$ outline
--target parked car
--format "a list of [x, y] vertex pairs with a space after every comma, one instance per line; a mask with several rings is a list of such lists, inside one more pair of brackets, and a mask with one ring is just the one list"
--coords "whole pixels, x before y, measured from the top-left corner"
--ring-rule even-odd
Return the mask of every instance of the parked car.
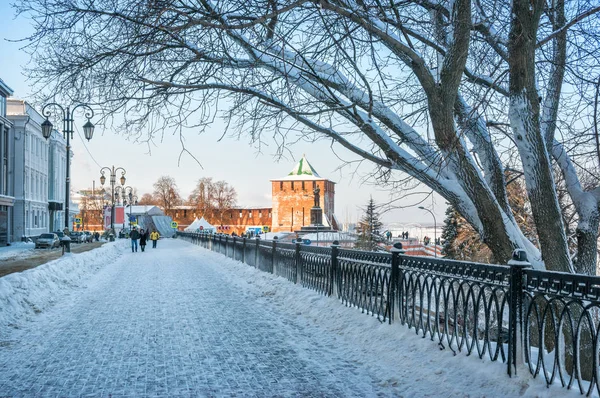
[[87, 231], [85, 231], [84, 233], [83, 231], [84, 241], [84, 242], [91, 243], [93, 240], [93, 234], [91, 232]]
[[70, 232], [70, 236], [72, 243], [80, 243], [84, 242], [84, 237], [82, 232], [72, 231], [74, 232]]
[[35, 248], [51, 248], [59, 247], [60, 245], [60, 241], [58, 236], [54, 233], [44, 233], [39, 236], [35, 243]]

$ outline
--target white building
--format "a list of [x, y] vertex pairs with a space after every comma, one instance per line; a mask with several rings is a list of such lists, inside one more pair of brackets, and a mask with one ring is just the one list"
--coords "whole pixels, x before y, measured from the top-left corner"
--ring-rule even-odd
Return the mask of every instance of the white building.
[[19, 240], [23, 237], [36, 236], [45, 232], [60, 230], [64, 229], [64, 214], [66, 151], [66, 143], [62, 135], [55, 131], [47, 141], [42, 135], [41, 127], [44, 117], [25, 101], [11, 98], [7, 100], [8, 117], [13, 123], [13, 152], [14, 192], [15, 200], [13, 216], [12, 240]]
[[7, 118], [6, 109], [7, 111], [7, 99], [14, 91], [9, 87], [0, 79], [0, 246], [4, 246], [13, 240], [11, 233], [12, 227], [11, 223], [14, 203], [14, 199], [11, 163], [10, 159], [11, 157], [11, 130], [12, 124]]

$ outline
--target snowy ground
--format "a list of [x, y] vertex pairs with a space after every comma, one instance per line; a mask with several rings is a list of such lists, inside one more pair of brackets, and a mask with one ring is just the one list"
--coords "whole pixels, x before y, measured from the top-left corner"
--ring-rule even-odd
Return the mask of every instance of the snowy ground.
[[10, 259], [24, 258], [29, 256], [33, 254], [35, 250], [35, 243], [31, 242], [15, 242], [8, 246], [4, 246], [0, 247], [0, 261]]
[[399, 325], [383, 324], [355, 309], [345, 307], [340, 302], [180, 240], [162, 239], [156, 249], [148, 248], [146, 253], [131, 253], [126, 240], [109, 243], [96, 250], [80, 254], [71, 254], [34, 269], [0, 278], [0, 396], [92, 396], [289, 397], [448, 397], [581, 396], [558, 386], [547, 389], [541, 379], [532, 380], [524, 370], [519, 378], [507, 378], [505, 365], [439, 350], [436, 344]]

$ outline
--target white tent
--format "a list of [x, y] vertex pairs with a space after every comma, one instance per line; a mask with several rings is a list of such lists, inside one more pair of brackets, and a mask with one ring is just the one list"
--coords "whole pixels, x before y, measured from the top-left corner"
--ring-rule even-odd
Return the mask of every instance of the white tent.
[[187, 232], [197, 232], [214, 233], [216, 230], [214, 226], [213, 226], [209, 223], [203, 217], [200, 219], [196, 218], [193, 223], [186, 227], [184, 231]]

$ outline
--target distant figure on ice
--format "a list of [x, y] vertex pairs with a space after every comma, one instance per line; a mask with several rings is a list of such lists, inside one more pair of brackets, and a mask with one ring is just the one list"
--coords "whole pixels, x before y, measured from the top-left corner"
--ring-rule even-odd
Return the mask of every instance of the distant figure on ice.
[[157, 247], [157, 240], [158, 240], [160, 236], [156, 229], [153, 229], [153, 231], [150, 235], [150, 239], [152, 240], [152, 247], [155, 248]]
[[134, 226], [130, 234], [132, 252], [137, 252], [138, 250], [138, 239], [140, 238], [140, 234], [137, 230]]
[[320, 207], [320, 189], [318, 185], [317, 185], [314, 190], [313, 192], [314, 194], [314, 207]]

